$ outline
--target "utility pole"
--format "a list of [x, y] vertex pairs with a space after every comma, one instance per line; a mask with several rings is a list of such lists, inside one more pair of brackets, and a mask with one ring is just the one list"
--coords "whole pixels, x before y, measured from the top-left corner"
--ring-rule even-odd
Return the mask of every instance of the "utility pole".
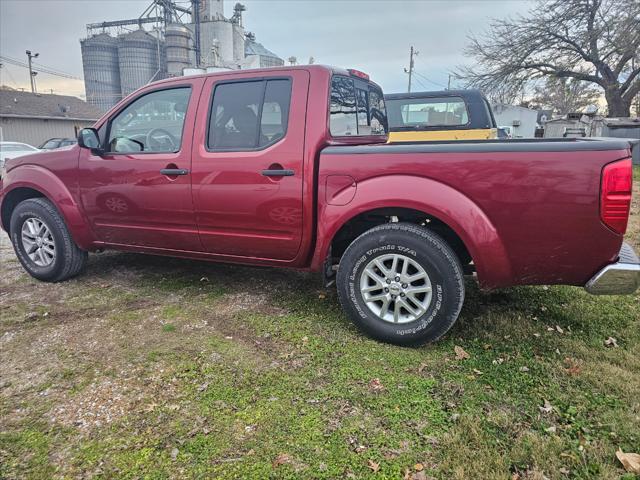
[[414, 46], [410, 46], [410, 54], [409, 69], [404, 69], [405, 73], [408, 73], [408, 93], [412, 92], [411, 91], [412, 76], [414, 68], [414, 56], [418, 55], [419, 52], [414, 50]]
[[31, 50], [26, 50], [26, 53], [28, 57], [28, 65], [30, 76], [31, 90], [33, 94], [37, 93], [35, 78], [38, 72], [34, 72], [32, 66], [32, 58], [37, 58], [39, 55], [39, 53], [32, 54]]

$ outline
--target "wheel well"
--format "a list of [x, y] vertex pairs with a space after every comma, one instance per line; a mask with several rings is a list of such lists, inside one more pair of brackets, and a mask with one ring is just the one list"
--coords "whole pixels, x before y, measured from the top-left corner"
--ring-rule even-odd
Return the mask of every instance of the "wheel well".
[[442, 237], [453, 250], [462, 264], [466, 274], [473, 271], [471, 264], [473, 260], [466, 246], [460, 237], [446, 224], [440, 220], [421, 211], [404, 208], [382, 208], [359, 214], [343, 225], [333, 238], [331, 246], [331, 265], [337, 264], [348, 246], [360, 235], [366, 231], [378, 225], [395, 222], [402, 222], [411, 223], [425, 227]]
[[21, 187], [10, 191], [5, 197], [2, 203], [2, 208], [0, 214], [0, 220], [1, 220], [3, 229], [8, 232], [9, 230], [11, 214], [16, 206], [21, 202], [27, 199], [32, 198], [45, 197], [42, 193], [33, 189], [25, 187]]

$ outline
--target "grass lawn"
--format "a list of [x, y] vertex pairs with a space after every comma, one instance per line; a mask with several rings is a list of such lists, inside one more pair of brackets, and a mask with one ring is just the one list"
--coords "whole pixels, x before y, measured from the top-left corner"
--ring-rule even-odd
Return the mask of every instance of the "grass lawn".
[[[616, 449], [640, 453], [640, 295], [596, 298], [575, 287], [526, 287], [483, 293], [470, 281], [460, 320], [442, 342], [422, 348], [408, 349], [378, 343], [362, 336], [342, 314], [334, 290], [321, 289], [315, 276], [279, 270], [238, 267], [121, 253], [92, 254], [86, 274], [63, 284], [42, 284], [26, 276], [16, 261], [6, 235], [2, 234], [0, 249], [0, 478], [363, 478], [418, 479], [506, 478], [510, 479], [629, 478], [615, 456]], [[637, 182], [628, 240], [640, 250], [640, 190]], [[461, 347], [470, 358], [456, 359], [455, 346]]]

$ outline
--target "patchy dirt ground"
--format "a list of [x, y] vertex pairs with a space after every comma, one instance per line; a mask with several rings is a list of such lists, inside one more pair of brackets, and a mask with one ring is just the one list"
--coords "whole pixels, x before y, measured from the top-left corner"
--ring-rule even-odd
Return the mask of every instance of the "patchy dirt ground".
[[[17, 262], [5, 233], [0, 236], [0, 478], [514, 478], [618, 478], [625, 473], [614, 451], [640, 451], [640, 295], [621, 297], [592, 297], [573, 287], [518, 288], [483, 294], [471, 282], [461, 319], [444, 341], [418, 350], [379, 344], [361, 336], [342, 315], [334, 291], [321, 289], [317, 277], [289, 271], [229, 266], [123, 253], [91, 255], [88, 269], [81, 277], [61, 284], [39, 283], [26, 275]], [[640, 207], [637, 194], [628, 239], [640, 249]]]

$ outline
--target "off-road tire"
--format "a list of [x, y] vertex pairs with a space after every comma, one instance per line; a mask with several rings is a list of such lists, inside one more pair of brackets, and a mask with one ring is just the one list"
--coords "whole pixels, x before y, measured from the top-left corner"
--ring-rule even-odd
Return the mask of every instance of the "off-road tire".
[[[337, 288], [341, 305], [353, 322], [368, 335], [382, 341], [399, 345], [416, 346], [435, 341], [442, 337], [453, 325], [459, 316], [464, 300], [464, 283], [463, 270], [457, 257], [453, 251], [441, 237], [425, 228], [407, 223], [390, 223], [372, 228], [361, 235], [350, 244], [340, 261], [337, 277]], [[407, 323], [392, 323], [382, 319], [367, 306], [360, 288], [360, 278], [367, 264], [377, 257], [391, 253], [403, 255], [418, 263], [427, 273], [432, 285], [432, 297], [431, 302], [424, 313], [416, 319]]]
[[[31, 198], [23, 201], [16, 206], [12, 213], [10, 221], [10, 235], [14, 250], [21, 264], [30, 275], [39, 280], [50, 282], [57, 282], [69, 279], [79, 274], [86, 265], [88, 256], [87, 252], [79, 248], [72, 238], [61, 215], [51, 202], [44, 198]], [[30, 258], [25, 250], [21, 237], [23, 224], [30, 218], [36, 218], [46, 224], [50, 231], [55, 244], [55, 256], [52, 263], [46, 266], [39, 266]]]

